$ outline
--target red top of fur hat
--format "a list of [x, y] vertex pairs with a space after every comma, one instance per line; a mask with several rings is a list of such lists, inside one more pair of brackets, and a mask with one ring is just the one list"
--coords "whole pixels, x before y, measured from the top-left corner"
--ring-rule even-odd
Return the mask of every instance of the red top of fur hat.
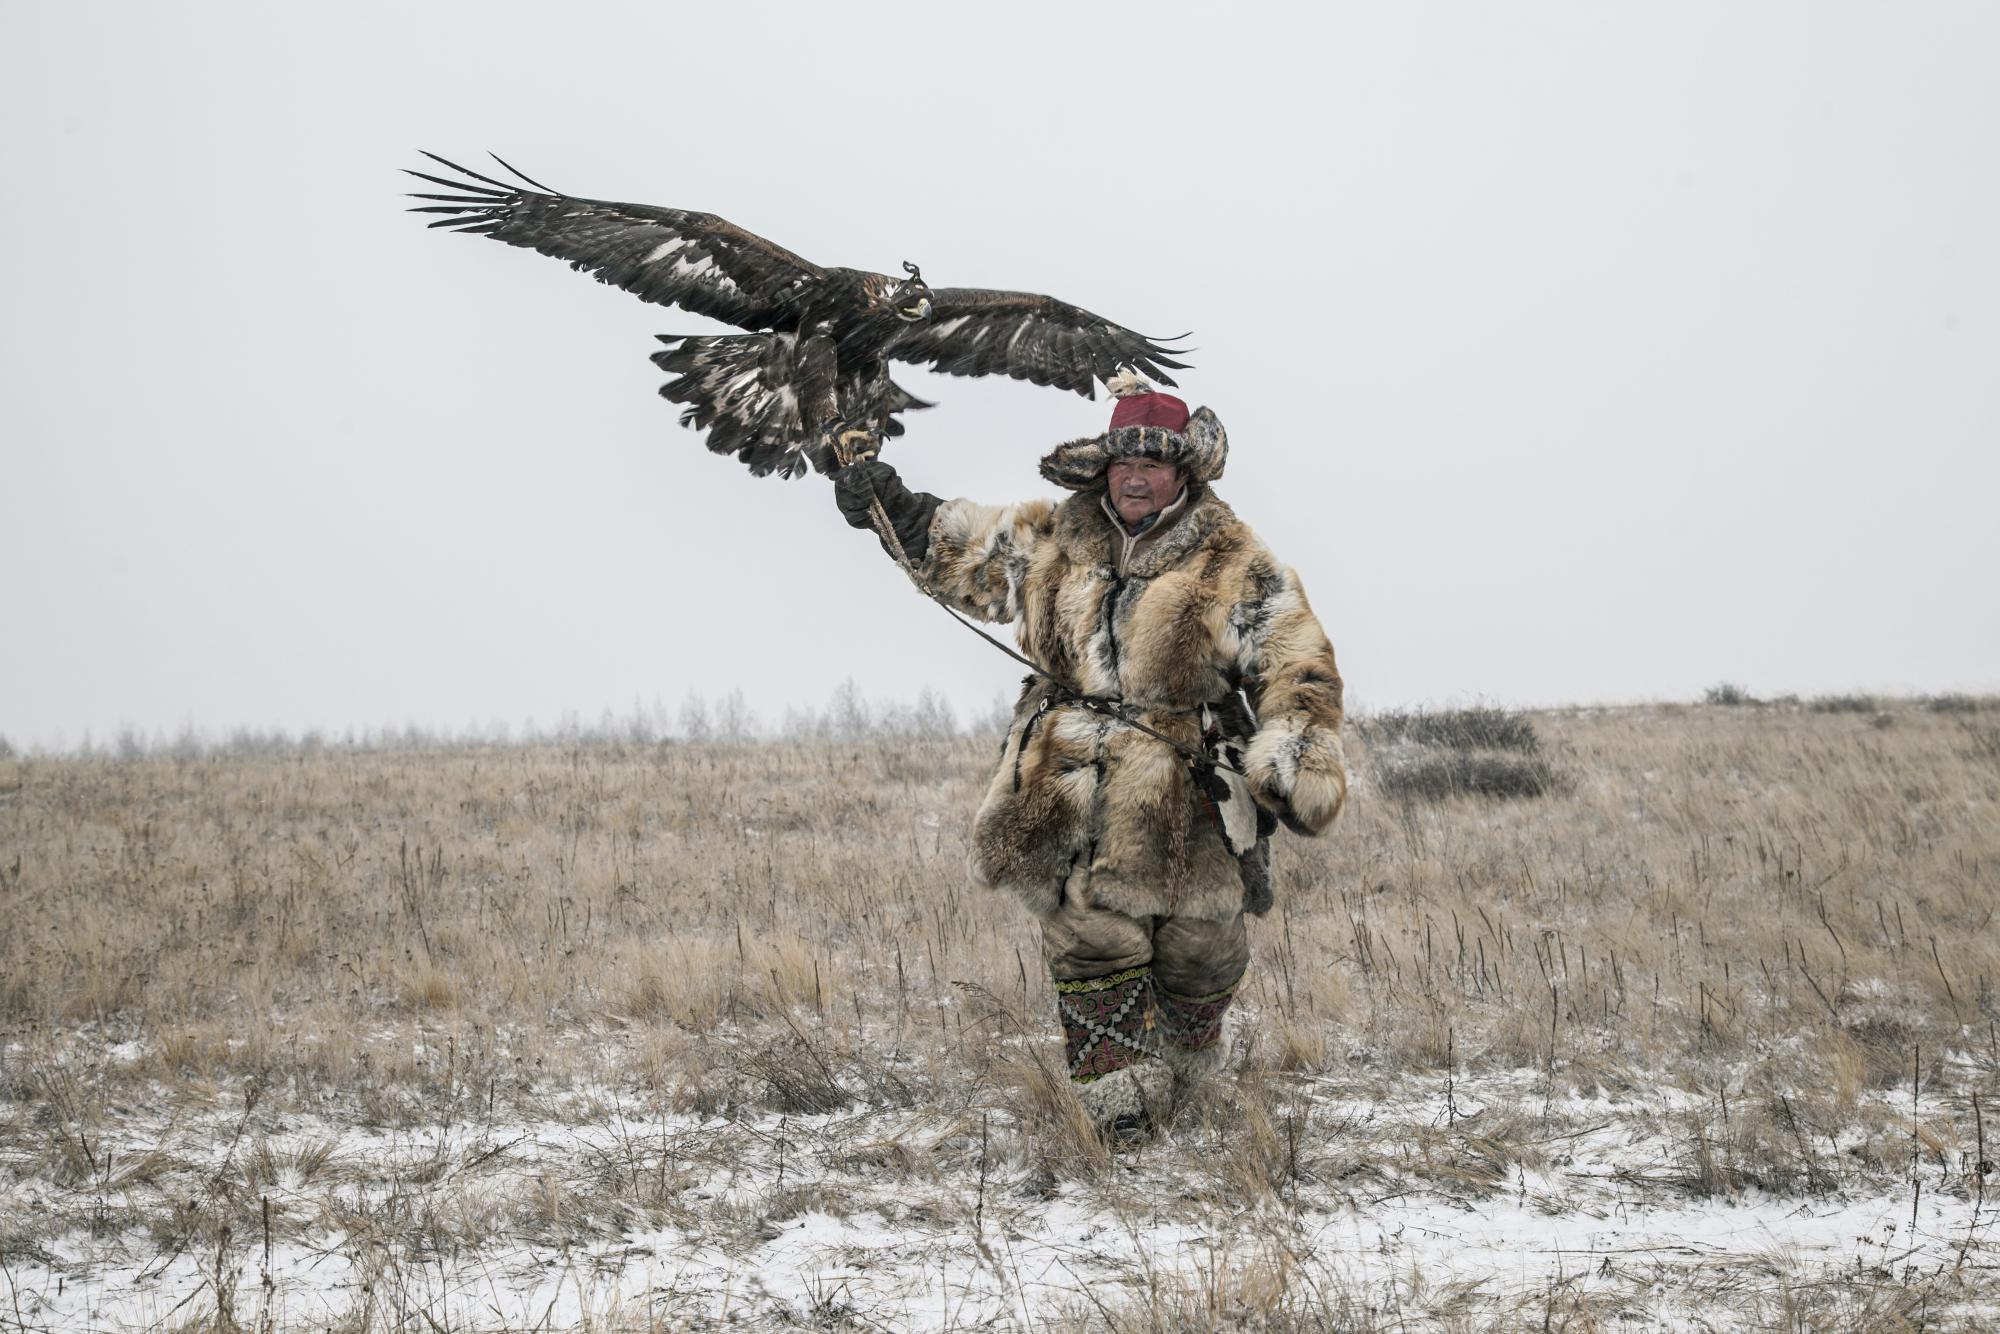
[[1159, 392], [1134, 373], [1128, 371], [1115, 376], [1105, 383], [1117, 399], [1109, 429], [1115, 430], [1127, 426], [1156, 426], [1178, 434], [1185, 428], [1190, 413], [1186, 404], [1177, 397]]

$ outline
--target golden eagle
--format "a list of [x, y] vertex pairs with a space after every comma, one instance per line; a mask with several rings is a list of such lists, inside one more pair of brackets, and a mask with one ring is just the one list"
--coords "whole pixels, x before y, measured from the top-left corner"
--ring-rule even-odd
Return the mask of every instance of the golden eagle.
[[832, 470], [835, 440], [852, 430], [887, 438], [903, 433], [896, 413], [929, 406], [891, 381], [887, 363], [900, 360], [961, 376], [1002, 374], [1095, 397], [1094, 383], [1127, 369], [1172, 386], [1164, 368], [1185, 368], [1181, 348], [1167, 347], [1079, 307], [1044, 295], [972, 288], [931, 288], [915, 264], [904, 262], [905, 278], [817, 264], [710, 213], [569, 197], [538, 184], [495, 155], [495, 161], [531, 189], [505, 183], [424, 152], [462, 180], [410, 170], [409, 174], [453, 192], [411, 196], [432, 202], [411, 211], [448, 215], [429, 225], [479, 234], [552, 256], [645, 300], [725, 321], [750, 332], [718, 337], [662, 335], [654, 362], [675, 376], [659, 392], [685, 408], [682, 423], [705, 430], [710, 451], [737, 455], [756, 475]]

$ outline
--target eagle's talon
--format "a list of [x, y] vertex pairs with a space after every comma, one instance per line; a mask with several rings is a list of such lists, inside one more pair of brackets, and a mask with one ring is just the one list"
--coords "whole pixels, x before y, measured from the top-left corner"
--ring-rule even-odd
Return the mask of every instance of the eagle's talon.
[[880, 447], [880, 434], [875, 430], [851, 425], [841, 418], [833, 418], [821, 427], [822, 437], [828, 441], [836, 458], [843, 466], [876, 457]]

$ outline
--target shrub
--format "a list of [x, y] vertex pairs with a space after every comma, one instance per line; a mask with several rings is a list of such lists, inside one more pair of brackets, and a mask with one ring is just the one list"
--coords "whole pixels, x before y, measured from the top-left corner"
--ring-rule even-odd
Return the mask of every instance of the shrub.
[[1864, 694], [1851, 694], [1814, 697], [1807, 706], [1812, 712], [1827, 713], [1875, 713], [1880, 711], [1881, 705], [1875, 696]]
[[1703, 702], [1710, 705], [1727, 706], [1744, 706], [1755, 705], [1760, 702], [1744, 687], [1738, 684], [1727, 682], [1722, 682], [1705, 689]]
[[1925, 697], [1924, 706], [1933, 712], [1954, 713], [1970, 713], [1980, 711], [1984, 704], [1980, 698], [1960, 693], [1946, 693]]
[[1481, 707], [1461, 710], [1395, 712], [1378, 715], [1362, 724], [1364, 735], [1384, 743], [1410, 742], [1420, 745], [1439, 746], [1459, 751], [1502, 750], [1533, 754], [1539, 751], [1539, 740], [1530, 721], [1521, 714], [1497, 708]]
[[1372, 769], [1381, 791], [1394, 797], [1432, 801], [1468, 796], [1502, 799], [1540, 796], [1559, 786], [1559, 774], [1541, 752], [1540, 740], [1528, 716], [1491, 706], [1458, 710], [1394, 712], [1359, 721], [1358, 729], [1371, 746]]
[[1464, 795], [1501, 799], [1538, 797], [1559, 787], [1558, 773], [1544, 758], [1503, 752], [1459, 752], [1435, 749], [1387, 753], [1375, 766], [1376, 782], [1385, 793], [1394, 796], [1436, 801]]

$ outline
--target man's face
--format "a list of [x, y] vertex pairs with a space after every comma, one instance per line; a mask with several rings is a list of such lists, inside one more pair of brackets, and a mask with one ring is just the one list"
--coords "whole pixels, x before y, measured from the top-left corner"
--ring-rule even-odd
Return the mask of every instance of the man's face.
[[1115, 511], [1128, 526], [1168, 506], [1182, 488], [1179, 468], [1161, 460], [1146, 458], [1120, 458], [1111, 462], [1107, 471], [1108, 494]]

